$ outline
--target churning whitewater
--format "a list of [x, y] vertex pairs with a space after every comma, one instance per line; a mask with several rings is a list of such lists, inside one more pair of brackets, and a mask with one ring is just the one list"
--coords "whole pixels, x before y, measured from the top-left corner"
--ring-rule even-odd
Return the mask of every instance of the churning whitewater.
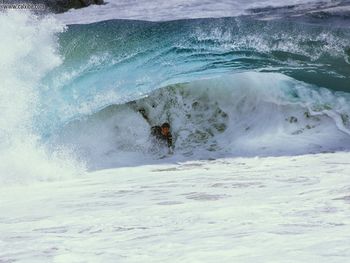
[[[246, 72], [211, 79], [194, 81], [184, 84], [176, 84], [150, 92], [146, 97], [125, 103], [109, 106], [85, 118], [69, 122], [57, 135], [56, 144], [73, 146], [85, 156], [91, 168], [96, 168], [153, 163], [161, 156], [151, 153], [150, 126], [169, 121], [176, 139], [173, 160], [210, 159], [222, 157], [291, 155], [349, 150], [350, 144], [350, 135], [348, 115], [349, 110], [348, 105], [349, 97], [337, 95], [325, 89], [319, 89], [277, 73], [266, 73]], [[149, 118], [147, 122], [139, 112], [141, 108]]]

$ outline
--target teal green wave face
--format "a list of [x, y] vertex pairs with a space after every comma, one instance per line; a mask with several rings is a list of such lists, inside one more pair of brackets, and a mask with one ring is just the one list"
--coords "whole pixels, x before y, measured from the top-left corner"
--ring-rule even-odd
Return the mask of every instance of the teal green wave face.
[[[44, 91], [42, 95], [47, 114], [56, 118], [58, 123], [63, 123], [71, 119], [95, 112], [109, 105], [123, 103], [147, 96], [151, 91], [168, 85], [187, 82], [199, 79], [216, 77], [223, 74], [246, 71], [277, 72], [305, 82], [336, 91], [349, 92], [350, 70], [349, 60], [350, 40], [350, 29], [340, 28], [295, 22], [286, 20], [258, 21], [246, 18], [222, 18], [218, 19], [203, 19], [162, 22], [152, 22], [115, 20], [85, 25], [70, 25], [67, 31], [59, 35], [60, 54], [64, 63], [46, 76], [42, 83]], [[52, 109], [46, 105], [55, 105]]]

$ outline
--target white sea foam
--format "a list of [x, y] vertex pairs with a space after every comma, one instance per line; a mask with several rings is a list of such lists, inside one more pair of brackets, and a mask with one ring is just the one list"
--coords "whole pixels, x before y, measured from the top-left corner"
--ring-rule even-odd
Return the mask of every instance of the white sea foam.
[[240, 262], [252, 263], [263, 262], [305, 262], [334, 263], [347, 262], [350, 256], [350, 214], [349, 153], [335, 153], [288, 157], [250, 158], [223, 159], [212, 161], [188, 161], [184, 163], [133, 167], [98, 171], [82, 179], [21, 187], [13, 187], [0, 191], [0, 262], [53, 262], [57, 263], [78, 262], [155, 262], [159, 263], [170, 262], [221, 262], [225, 263]]

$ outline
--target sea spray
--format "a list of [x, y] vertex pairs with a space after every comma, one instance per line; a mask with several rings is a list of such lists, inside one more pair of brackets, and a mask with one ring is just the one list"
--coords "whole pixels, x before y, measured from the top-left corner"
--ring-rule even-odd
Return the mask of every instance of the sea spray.
[[56, 34], [65, 30], [65, 26], [57, 22], [51, 17], [39, 18], [27, 12], [11, 11], [0, 14], [0, 77], [1, 81], [0, 88], [0, 108], [1, 112], [0, 125], [0, 184], [9, 183], [21, 183], [39, 180], [53, 180], [80, 174], [83, 170], [81, 165], [73, 158], [73, 154], [63, 148], [50, 152], [41, 142], [40, 134], [37, 133], [32, 121], [38, 113], [39, 93], [38, 88], [40, 80], [44, 77], [47, 72], [61, 64], [61, 58], [57, 53]]

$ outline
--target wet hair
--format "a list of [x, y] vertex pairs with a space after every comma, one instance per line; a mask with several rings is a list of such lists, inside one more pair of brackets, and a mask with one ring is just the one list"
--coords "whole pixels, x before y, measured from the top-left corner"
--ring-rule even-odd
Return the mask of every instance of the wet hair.
[[170, 124], [166, 122], [162, 124], [161, 128], [170, 128]]

